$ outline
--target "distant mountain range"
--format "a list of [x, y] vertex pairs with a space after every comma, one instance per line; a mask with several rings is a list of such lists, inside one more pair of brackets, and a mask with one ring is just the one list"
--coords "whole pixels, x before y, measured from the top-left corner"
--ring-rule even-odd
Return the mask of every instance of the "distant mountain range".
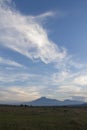
[[35, 100], [28, 102], [26, 102], [22, 103], [27, 105], [31, 106], [29, 105], [36, 106], [62, 106], [75, 105], [81, 105], [85, 103], [81, 101], [72, 100], [68, 100], [60, 101], [55, 99], [51, 99], [44, 97], [40, 97], [42, 98], [39, 98]]

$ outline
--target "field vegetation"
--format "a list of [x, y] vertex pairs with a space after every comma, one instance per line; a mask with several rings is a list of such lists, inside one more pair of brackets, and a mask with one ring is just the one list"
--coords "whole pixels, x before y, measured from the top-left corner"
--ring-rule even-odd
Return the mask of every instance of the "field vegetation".
[[0, 130], [87, 130], [87, 108], [85, 107], [36, 107], [20, 106], [2, 106], [4, 105], [0, 106]]

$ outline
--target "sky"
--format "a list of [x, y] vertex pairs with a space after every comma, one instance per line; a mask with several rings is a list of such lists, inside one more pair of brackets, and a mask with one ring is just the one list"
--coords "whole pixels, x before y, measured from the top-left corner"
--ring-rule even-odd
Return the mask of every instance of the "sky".
[[74, 100], [87, 101], [87, 42], [87, 0], [72, 0], [74, 1], [68, 0], [36, 0], [38, 1], [32, 0], [0, 0], [0, 103], [16, 102], [25, 101], [30, 101], [39, 98], [43, 96], [45, 97], [52, 98], [60, 100], [64, 100], [69, 99]]

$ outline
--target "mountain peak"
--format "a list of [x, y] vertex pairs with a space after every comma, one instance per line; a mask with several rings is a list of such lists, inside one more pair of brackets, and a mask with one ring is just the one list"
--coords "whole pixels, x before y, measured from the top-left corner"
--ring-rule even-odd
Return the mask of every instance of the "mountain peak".
[[45, 97], [41, 97], [38, 99], [48, 99]]
[[76, 105], [84, 103], [83, 102], [71, 100], [67, 99], [68, 100], [60, 101], [55, 99], [51, 99], [46, 97], [41, 97], [37, 99], [30, 102], [26, 103], [27, 105], [40, 106], [58, 106], [71, 105]]

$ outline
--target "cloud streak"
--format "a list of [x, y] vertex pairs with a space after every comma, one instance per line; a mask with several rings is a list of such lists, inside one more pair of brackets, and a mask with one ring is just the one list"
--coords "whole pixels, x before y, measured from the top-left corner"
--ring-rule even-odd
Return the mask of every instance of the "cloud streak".
[[8, 83], [9, 84], [13, 83], [14, 84], [15, 83], [16, 85], [16, 81], [18, 83], [23, 83], [24, 82], [26, 84], [32, 80], [35, 82], [35, 80], [39, 78], [40, 76], [39, 75], [26, 72], [22, 72], [23, 70], [19, 73], [19, 70], [18, 72], [16, 71], [17, 72], [13, 71], [8, 71], [10, 70], [6, 71], [6, 69], [4, 73], [3, 69], [0, 73], [0, 84], [3, 83], [4, 84]]
[[2, 65], [2, 64], [11, 66], [16, 67], [24, 67], [22, 65], [14, 61], [0, 57], [0, 65]]
[[[4, 3], [4, 7], [5, 6], [9, 8], [5, 8], [2, 6], [0, 8], [0, 19], [1, 17], [0, 24], [0, 44], [16, 51], [24, 55], [33, 60], [38, 59], [47, 64], [51, 62], [54, 62], [58, 60], [62, 60], [66, 55], [66, 51], [64, 49], [60, 49], [56, 44], [49, 40], [46, 30], [42, 27], [41, 23], [37, 22], [36, 21], [34, 16], [32, 19], [32, 16], [25, 16], [20, 13], [14, 9], [12, 9]], [[46, 16], [53, 14], [51, 13], [46, 13], [41, 16], [43, 17], [48, 17]]]
[[7, 102], [11, 102], [12, 103], [22, 101], [22, 102], [25, 101], [30, 101], [34, 99], [39, 98], [41, 96], [39, 90], [41, 89], [39, 87], [33, 86], [27, 86], [24, 88], [17, 86], [11, 86], [13, 87], [1, 88], [0, 86], [0, 103], [2, 100], [4, 104], [4, 101], [6, 103]]

